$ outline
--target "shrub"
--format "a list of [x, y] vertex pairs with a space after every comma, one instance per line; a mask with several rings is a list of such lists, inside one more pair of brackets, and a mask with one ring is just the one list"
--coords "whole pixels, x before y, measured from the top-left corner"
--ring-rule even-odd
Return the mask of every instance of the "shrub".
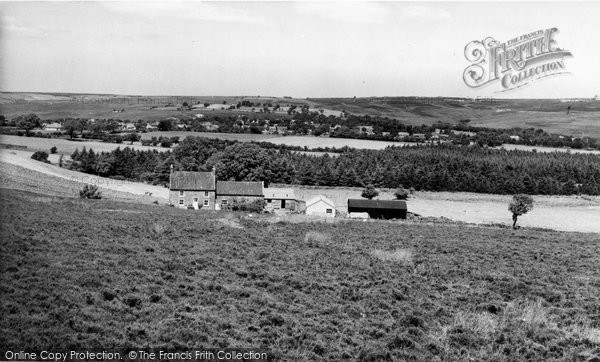
[[87, 199], [101, 199], [101, 193], [98, 189], [98, 185], [94, 185], [86, 184], [83, 188], [79, 193], [80, 198]]
[[238, 199], [236, 198], [226, 205], [225, 210], [234, 211], [254, 212], [259, 213], [263, 211], [265, 207], [265, 203], [264, 199], [249, 200], [244, 198]]
[[409, 191], [403, 188], [403, 186], [401, 186], [395, 191], [394, 196], [399, 200], [406, 200], [408, 197]]
[[361, 196], [370, 200], [379, 195], [379, 191], [371, 184], [370, 184], [366, 186], [366, 187], [362, 192]]
[[57, 152], [57, 148], [58, 147], [54, 146], [50, 149], [50, 153], [52, 154], [56, 154]]
[[49, 154], [43, 151], [36, 151], [31, 157], [31, 159], [33, 159], [37, 161], [45, 162], [46, 163], [50, 163], [48, 159]]

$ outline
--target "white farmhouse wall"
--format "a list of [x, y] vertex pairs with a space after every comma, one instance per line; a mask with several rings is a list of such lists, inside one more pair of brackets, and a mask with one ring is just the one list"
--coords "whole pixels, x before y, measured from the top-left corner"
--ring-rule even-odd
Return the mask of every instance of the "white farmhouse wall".
[[[335, 217], [336, 213], [335, 207], [322, 200], [320, 200], [308, 206], [307, 206], [305, 211], [307, 215], [313, 215], [327, 217]], [[327, 210], [332, 210], [329, 214]]]

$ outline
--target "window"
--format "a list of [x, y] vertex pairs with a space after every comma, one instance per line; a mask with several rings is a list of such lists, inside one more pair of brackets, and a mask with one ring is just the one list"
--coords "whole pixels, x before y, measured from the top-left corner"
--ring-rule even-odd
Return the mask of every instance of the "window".
[[209, 200], [204, 200], [204, 204], [203, 202], [204, 206], [209, 206]]
[[227, 205], [228, 204], [228, 200], [227, 199], [223, 199], [222, 201], [222, 205]]
[[179, 196], [182, 197], [184, 196], [184, 191], [182, 190], [179, 191]]
[[326, 209], [326, 213], [331, 214], [332, 213], [332, 209]]
[[193, 197], [193, 202], [197, 203], [198, 202], [198, 198], [196, 196], [194, 199]]
[[184, 205], [184, 200], [182, 199], [179, 200], [179, 205]]
[[267, 203], [271, 203], [273, 201], [271, 199], [267, 199]]
[[210, 192], [206, 191], [205, 190], [204, 197], [209, 197], [209, 193]]

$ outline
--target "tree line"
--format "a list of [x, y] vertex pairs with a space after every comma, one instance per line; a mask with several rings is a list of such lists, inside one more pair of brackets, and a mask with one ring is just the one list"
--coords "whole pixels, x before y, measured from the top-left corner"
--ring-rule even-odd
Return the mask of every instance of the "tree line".
[[134, 150], [130, 148], [118, 149], [108, 152], [96, 153], [90, 149], [76, 150], [72, 157], [71, 169], [98, 175], [168, 185], [171, 163], [175, 170], [198, 171], [208, 171], [215, 167], [218, 180], [264, 181], [266, 185], [274, 183], [327, 186], [363, 187], [370, 184], [377, 187], [390, 188], [404, 187], [430, 191], [458, 191], [501, 194], [534, 194], [557, 195], [585, 194], [600, 195], [600, 154], [540, 153], [515, 150], [499, 150], [476, 146], [467, 147], [451, 145], [400, 147], [389, 147], [383, 150], [348, 150], [337, 157], [308, 155], [284, 149], [264, 148], [257, 144], [197, 137], [187, 137], [170, 151], [166, 152]]

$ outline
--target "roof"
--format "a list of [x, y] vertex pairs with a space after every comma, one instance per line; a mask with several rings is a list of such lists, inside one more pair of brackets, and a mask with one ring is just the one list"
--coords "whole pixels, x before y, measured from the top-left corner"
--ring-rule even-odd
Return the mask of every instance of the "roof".
[[295, 199], [295, 196], [294, 189], [288, 188], [269, 188], [264, 190], [264, 194], [265, 198], [272, 199]]
[[176, 171], [171, 174], [171, 190], [181, 190], [204, 191], [215, 191], [215, 178], [212, 172], [200, 172], [180, 171]]
[[405, 201], [397, 200], [379, 200], [357, 199], [348, 199], [348, 208], [359, 208], [382, 209], [397, 209], [406, 210], [407, 206]]
[[238, 196], [263, 196], [263, 182], [247, 182], [225, 181], [218, 181], [216, 191], [217, 195]]
[[61, 127], [63, 126], [59, 123], [53, 122], [55, 123], [46, 124], [45, 127], [49, 127], [56, 128]]
[[321, 195], [318, 195], [306, 201], [306, 207], [309, 207], [318, 202], [321, 201], [329, 205], [333, 208], [335, 208], [335, 205], [332, 201]]

